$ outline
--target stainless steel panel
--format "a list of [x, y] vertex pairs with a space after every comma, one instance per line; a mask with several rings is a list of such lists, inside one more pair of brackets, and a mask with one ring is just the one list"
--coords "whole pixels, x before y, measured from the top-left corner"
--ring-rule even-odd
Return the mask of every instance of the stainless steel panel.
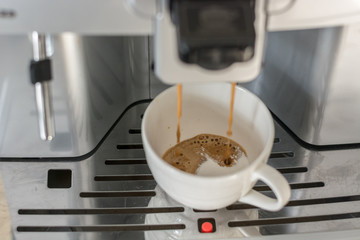
[[105, 36], [101, 37], [83, 36], [67, 33], [53, 36], [53, 52], [52, 60], [53, 78], [51, 88], [52, 94], [56, 136], [51, 142], [40, 141], [37, 119], [35, 96], [32, 84], [30, 83], [29, 66], [32, 55], [31, 51], [32, 47], [30, 39], [26, 36], [0, 36], [0, 157], [70, 157], [86, 154], [96, 146], [120, 114], [129, 104], [137, 100], [149, 98], [149, 64], [148, 37], [115, 37]]
[[[205, 216], [217, 219], [221, 218], [219, 228], [223, 229], [241, 226], [245, 229], [259, 226], [259, 232], [262, 236], [348, 230], [360, 228], [360, 187], [359, 183], [360, 161], [360, 149], [323, 151], [313, 151], [303, 148], [276, 123], [276, 136], [269, 164], [279, 169], [289, 181], [292, 188], [291, 202], [283, 209], [274, 213], [256, 209], [251, 206], [237, 203], [216, 212], [193, 212], [191, 219], [182, 220], [183, 214], [190, 211], [181, 205], [162, 203], [149, 206], [150, 200], [156, 196], [156, 183], [153, 179], [146, 163], [141, 143], [140, 129], [141, 117], [148, 103], [141, 103], [129, 109], [123, 116], [94, 154], [82, 160], [72, 158], [35, 160], [31, 161], [18, 159], [18, 162], [1, 162], [0, 169], [9, 205], [14, 232], [17, 239], [144, 239], [144, 232], [172, 234], [174, 230], [178, 233], [193, 230], [195, 223], [191, 221]], [[49, 169], [71, 169], [73, 178], [72, 187], [68, 189], [47, 189], [47, 173]], [[237, 218], [250, 210], [255, 211], [259, 218]], [[255, 188], [267, 194], [272, 195], [262, 183], [258, 183]], [[146, 216], [161, 219], [158, 223], [145, 222]]]
[[253, 82], [245, 85], [259, 96], [278, 117], [302, 140], [313, 145], [326, 145], [360, 143], [360, 106], [360, 88], [358, 60], [360, 56], [360, 24], [355, 24], [342, 27], [268, 33], [263, 69], [261, 75]]

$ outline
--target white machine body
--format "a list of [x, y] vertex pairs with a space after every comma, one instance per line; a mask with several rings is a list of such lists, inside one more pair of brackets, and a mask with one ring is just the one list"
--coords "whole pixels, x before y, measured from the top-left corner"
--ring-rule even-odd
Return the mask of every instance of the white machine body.
[[244, 82], [252, 80], [259, 74], [261, 68], [265, 35], [265, 31], [276, 31], [298, 29], [316, 28], [328, 26], [338, 26], [360, 21], [360, 1], [354, 0], [319, 0], [315, 2], [311, 0], [256, 0], [256, 18], [255, 22], [256, 36], [255, 53], [251, 60], [245, 62], [235, 63], [225, 69], [217, 70], [208, 70], [193, 64], [186, 64], [179, 59], [176, 49], [175, 25], [171, 23], [167, 0], [110, 0], [105, 2], [101, 0], [84, 0], [72, 1], [68, 0], [52, 2], [41, 0], [26, 1], [22, 0], [4, 0], [0, 9], [0, 34], [20, 34], [34, 32], [49, 33], [72, 32], [89, 35], [154, 35], [155, 53], [155, 72], [162, 81], [171, 84], [186, 82], [229, 81]]

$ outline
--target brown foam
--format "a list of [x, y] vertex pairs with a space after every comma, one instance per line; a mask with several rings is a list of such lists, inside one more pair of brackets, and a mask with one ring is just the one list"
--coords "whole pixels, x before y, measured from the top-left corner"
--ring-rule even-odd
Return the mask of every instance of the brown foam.
[[219, 165], [225, 167], [231, 167], [241, 155], [246, 153], [242, 146], [230, 139], [225, 137], [211, 134], [201, 134], [191, 138], [183, 141], [174, 146], [167, 150], [163, 156], [164, 160], [173, 166], [181, 170], [186, 172], [195, 174], [199, 166], [206, 160], [206, 155], [218, 162]]

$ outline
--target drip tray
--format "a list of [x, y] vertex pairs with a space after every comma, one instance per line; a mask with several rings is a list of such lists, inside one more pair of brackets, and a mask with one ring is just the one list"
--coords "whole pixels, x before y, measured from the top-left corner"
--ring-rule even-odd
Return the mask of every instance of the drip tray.
[[[214, 219], [218, 230], [234, 232], [241, 228], [240, 234], [231, 237], [277, 235], [358, 229], [360, 225], [360, 168], [360, 149], [329, 151], [311, 151], [299, 146], [276, 122], [276, 135], [269, 164], [279, 170], [289, 182], [291, 187], [291, 200], [286, 207], [277, 212], [267, 212], [246, 204], [236, 203], [226, 208], [207, 212], [189, 209], [177, 203], [165, 201], [155, 201], [154, 198], [162, 199], [165, 193], [159, 194], [157, 186], [146, 163], [141, 138], [141, 117], [148, 104], [143, 103], [130, 107], [92, 156], [83, 160], [79, 158], [69, 159], [18, 159], [1, 163], [1, 173], [9, 205], [15, 239], [142, 239], [146, 236], [156, 237], [156, 233], [176, 234], [194, 238], [210, 238], [212, 232], [204, 235], [197, 230], [198, 219]], [[266, 185], [259, 183], [253, 188], [270, 196], [273, 194]], [[187, 212], [191, 212], [190, 217], [182, 218]]]

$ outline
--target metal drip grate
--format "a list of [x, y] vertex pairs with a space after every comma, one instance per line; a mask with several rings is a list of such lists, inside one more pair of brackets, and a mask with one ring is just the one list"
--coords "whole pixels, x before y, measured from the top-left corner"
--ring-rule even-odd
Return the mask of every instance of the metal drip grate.
[[[144, 231], [163, 231], [172, 230], [187, 231], [188, 225], [177, 222], [165, 222], [157, 224], [145, 224], [145, 216], [151, 214], [180, 214], [185, 211], [183, 206], [147, 207], [150, 201], [156, 194], [156, 184], [147, 165], [141, 143], [141, 117], [148, 104], [142, 103], [130, 108], [93, 156], [83, 161], [70, 161], [24, 162], [4, 162], [2, 170], [4, 184], [9, 204], [16, 239], [144, 239]], [[194, 222], [203, 217], [211, 218], [220, 212], [241, 213], [250, 209], [258, 211], [258, 219], [233, 220], [230, 213], [224, 227], [230, 228], [258, 226], [261, 235], [289, 234], [356, 229], [360, 227], [360, 189], [358, 172], [360, 172], [360, 149], [318, 152], [307, 150], [299, 145], [276, 123], [276, 136], [269, 164], [278, 169], [289, 182], [292, 190], [291, 200], [285, 208], [278, 212], [267, 212], [246, 204], [236, 203], [222, 210], [204, 211], [193, 210]], [[72, 171], [73, 181], [70, 189], [47, 189], [47, 173], [49, 169], [68, 169]], [[259, 183], [253, 188], [268, 195], [272, 195], [267, 186]]]

